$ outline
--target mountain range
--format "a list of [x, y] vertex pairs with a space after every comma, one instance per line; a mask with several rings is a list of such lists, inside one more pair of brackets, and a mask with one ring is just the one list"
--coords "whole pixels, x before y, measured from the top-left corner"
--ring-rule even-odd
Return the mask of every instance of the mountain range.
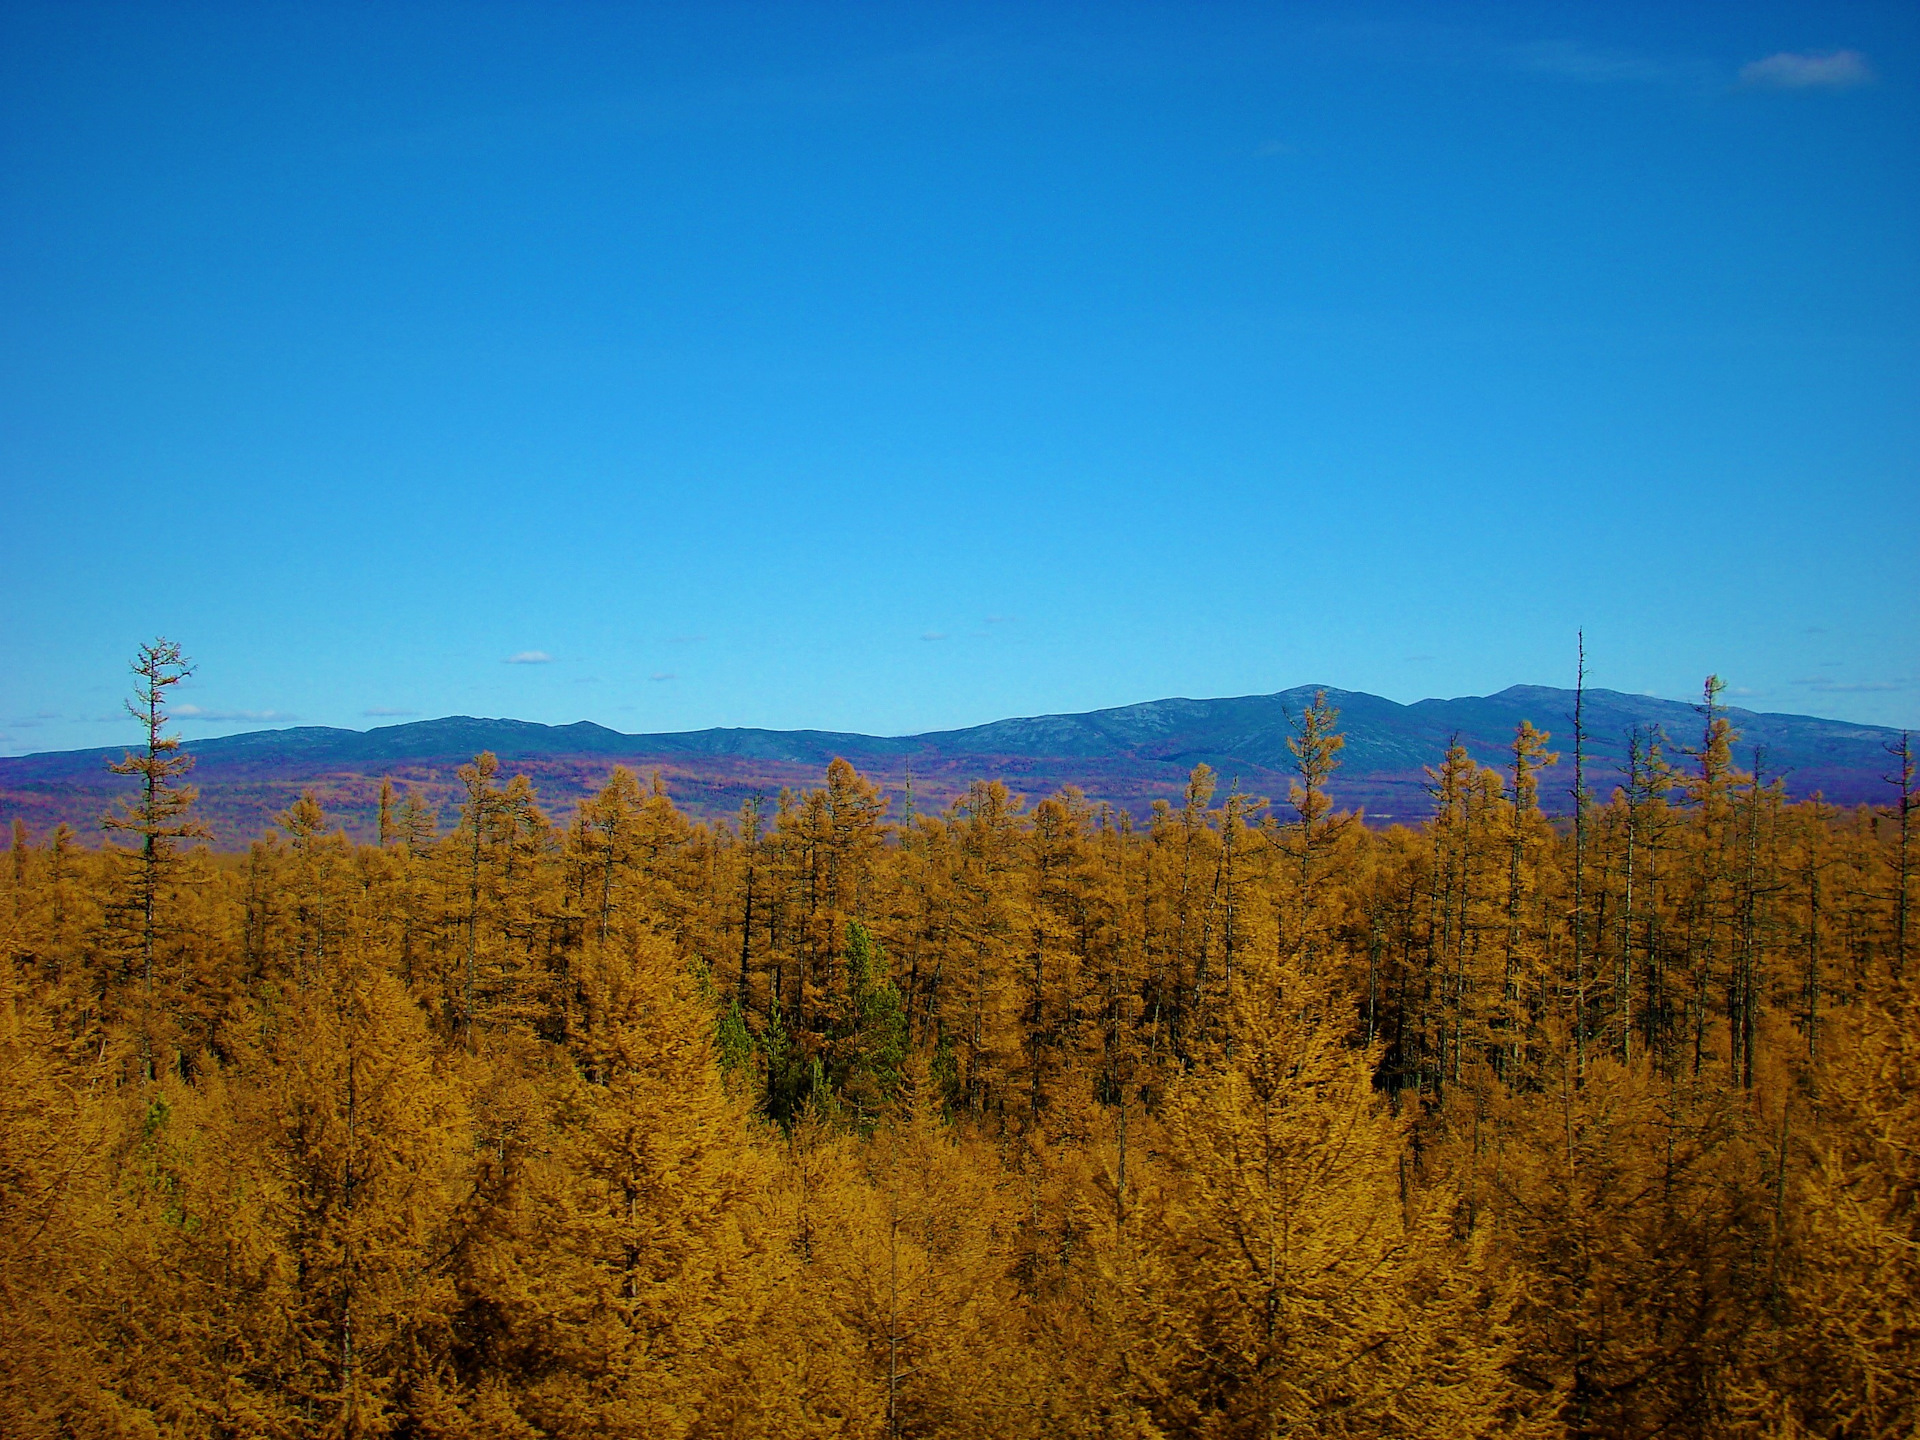
[[[1285, 802], [1293, 720], [1319, 689], [1339, 708], [1346, 742], [1331, 792], [1342, 807], [1364, 809], [1371, 823], [1418, 822], [1429, 810], [1426, 773], [1456, 737], [1482, 763], [1502, 765], [1516, 725], [1524, 718], [1551, 732], [1562, 762], [1543, 778], [1543, 803], [1551, 813], [1570, 810], [1573, 691], [1518, 685], [1493, 695], [1401, 703], [1360, 692], [1305, 685], [1270, 695], [1200, 700], [1173, 698], [1083, 713], [1007, 719], [964, 729], [891, 737], [832, 732], [726, 728], [663, 734], [626, 734], [586, 721], [564, 726], [460, 716], [359, 730], [313, 726], [268, 730], [190, 742], [202, 813], [214, 826], [217, 848], [241, 849], [306, 788], [357, 838], [370, 838], [381, 779], [421, 791], [451, 823], [459, 766], [481, 751], [494, 751], [507, 773], [528, 773], [550, 813], [563, 813], [602, 784], [616, 763], [659, 777], [681, 808], [702, 819], [733, 811], [749, 796], [818, 785], [829, 761], [843, 756], [891, 793], [898, 817], [909, 797], [920, 812], [945, 806], [976, 778], [998, 778], [1033, 800], [1066, 784], [1141, 816], [1159, 797], [1177, 801], [1190, 769], [1203, 761], [1218, 772], [1221, 785]], [[1818, 793], [1839, 804], [1885, 803], [1896, 730], [1825, 719], [1731, 709], [1738, 763], [1781, 778], [1795, 799]], [[113, 801], [132, 792], [133, 781], [106, 772], [123, 747], [0, 758], [0, 819], [24, 821], [35, 834], [63, 820], [90, 836]], [[1589, 785], [1603, 800], [1617, 783], [1632, 728], [1658, 727], [1675, 762], [1703, 730], [1694, 705], [1594, 688], [1584, 693]]]

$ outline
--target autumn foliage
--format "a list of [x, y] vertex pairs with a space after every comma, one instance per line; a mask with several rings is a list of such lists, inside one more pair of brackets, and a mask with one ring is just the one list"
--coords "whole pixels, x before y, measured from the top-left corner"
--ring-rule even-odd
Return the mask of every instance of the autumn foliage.
[[1559, 824], [1542, 817], [1534, 782], [1550, 736], [1525, 726], [1506, 769], [1435, 756], [1431, 823], [1376, 831], [1337, 809], [1337, 717], [1316, 705], [1298, 727], [1299, 784], [1273, 806], [1198, 771], [1143, 822], [1065, 791], [1028, 803], [990, 779], [941, 814], [919, 814], [836, 760], [819, 788], [750, 804], [734, 823], [691, 824], [659, 786], [620, 770], [562, 826], [487, 754], [467, 768], [457, 815], [385, 795], [377, 845], [354, 846], [310, 797], [238, 857], [195, 848], [167, 770], [114, 822], [137, 847], [16, 831], [0, 890], [0, 1431], [10, 1436], [1874, 1436], [1920, 1428], [1920, 1035], [1913, 1022], [1909, 769], [1880, 809], [1793, 803], [1738, 756], [1710, 689], [1698, 737], [1636, 736], [1630, 783]]

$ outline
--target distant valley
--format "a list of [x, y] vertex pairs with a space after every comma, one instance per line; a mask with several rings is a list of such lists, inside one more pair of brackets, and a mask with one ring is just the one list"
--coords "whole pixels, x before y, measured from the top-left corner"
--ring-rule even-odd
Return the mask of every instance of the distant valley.
[[[842, 755], [891, 793], [895, 819], [905, 812], [910, 774], [913, 805], [922, 812], [944, 808], [976, 778], [997, 778], [1032, 800], [1071, 783], [1093, 798], [1144, 816], [1156, 798], [1176, 799], [1191, 768], [1203, 761], [1219, 773], [1220, 785], [1285, 802], [1292, 719], [1321, 687], [1303, 686], [1269, 695], [1203, 700], [1167, 699], [1090, 712], [1003, 720], [969, 728], [901, 737], [732, 728], [661, 734], [624, 734], [589, 722], [552, 726], [507, 719], [454, 717], [362, 730], [301, 726], [190, 742], [202, 814], [213, 824], [218, 848], [241, 849], [304, 789], [312, 789], [352, 836], [370, 839], [381, 779], [417, 789], [440, 807], [444, 825], [454, 819], [458, 767], [483, 749], [496, 753], [506, 771], [530, 775], [549, 814], [562, 814], [602, 784], [615, 764], [656, 773], [680, 807], [702, 819], [733, 813], [748, 796], [816, 786], [831, 759]], [[1552, 733], [1563, 763], [1545, 777], [1542, 802], [1551, 813], [1570, 808], [1572, 690], [1517, 685], [1492, 696], [1398, 703], [1373, 695], [1324, 687], [1340, 713], [1346, 744], [1332, 790], [1341, 807], [1364, 809], [1372, 823], [1419, 822], [1429, 809], [1425, 774], [1456, 736], [1481, 763], [1502, 765], [1514, 728], [1523, 718]], [[1840, 805], [1884, 802], [1895, 730], [1824, 719], [1733, 710], [1739, 764], [1751, 768], [1757, 747], [1765, 777], [1781, 776], [1796, 799], [1818, 792]], [[0, 819], [24, 821], [36, 835], [64, 820], [92, 839], [101, 815], [132, 783], [104, 769], [125, 747], [0, 758]], [[1603, 800], [1618, 782], [1628, 732], [1637, 725], [1662, 728], [1672, 757], [1697, 740], [1701, 719], [1688, 703], [1589, 689], [1585, 698], [1591, 788]]]

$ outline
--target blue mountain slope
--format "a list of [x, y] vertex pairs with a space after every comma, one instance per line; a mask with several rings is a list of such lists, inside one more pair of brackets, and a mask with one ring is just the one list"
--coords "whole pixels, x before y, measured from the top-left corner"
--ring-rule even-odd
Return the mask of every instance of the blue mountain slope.
[[[1164, 761], [1213, 758], [1279, 771], [1291, 766], [1287, 743], [1294, 719], [1320, 688], [1339, 710], [1346, 741], [1342, 765], [1352, 772], [1394, 771], [1433, 764], [1456, 736], [1483, 761], [1498, 759], [1522, 718], [1552, 733], [1557, 750], [1572, 745], [1573, 691], [1518, 685], [1491, 696], [1424, 700], [1405, 705], [1361, 692], [1305, 686], [1269, 695], [1200, 700], [1174, 698], [1084, 713], [1006, 719], [963, 729], [889, 738], [842, 732], [722, 728], [685, 732], [627, 734], [587, 721], [558, 726], [516, 720], [456, 716], [359, 731], [318, 726], [268, 730], [190, 742], [186, 748], [209, 762], [351, 765], [493, 752], [505, 759], [542, 756], [711, 755], [810, 764], [857, 757], [968, 756], [1111, 759], [1127, 755]], [[1743, 764], [1761, 746], [1769, 774], [1816, 768], [1886, 768], [1884, 746], [1899, 738], [1891, 729], [1797, 715], [1765, 714], [1731, 708]], [[1629, 728], [1656, 725], [1667, 736], [1671, 753], [1697, 741], [1703, 722], [1693, 705], [1597, 688], [1586, 692], [1584, 717], [1590, 753], [1603, 758], [1622, 756]], [[118, 757], [123, 747], [0, 758], [0, 773], [91, 771], [100, 759]]]
[[[1203, 761], [1254, 793], [1285, 797], [1292, 723], [1320, 687], [1304, 686], [1274, 694], [1202, 700], [1175, 698], [1082, 713], [1006, 719], [968, 728], [892, 738], [833, 732], [724, 728], [661, 734], [624, 734], [590, 722], [553, 726], [515, 720], [457, 716], [359, 731], [301, 726], [191, 742], [204, 801], [238, 834], [256, 831], [303, 786], [316, 785], [357, 806], [382, 774], [398, 776], [448, 796], [456, 765], [484, 749], [535, 775], [547, 804], [566, 807], [598, 782], [614, 763], [666, 769], [679, 797], [699, 814], [722, 813], [756, 790], [815, 783], [829, 761], [842, 755], [899, 792], [910, 764], [927, 803], [942, 803], [975, 778], [1000, 776], [1030, 795], [1068, 783], [1137, 811], [1155, 796], [1173, 795], [1192, 766]], [[1415, 819], [1427, 811], [1424, 768], [1437, 763], [1455, 737], [1482, 763], [1503, 764], [1514, 729], [1523, 718], [1550, 732], [1563, 763], [1542, 780], [1547, 808], [1565, 811], [1571, 766], [1573, 692], [1519, 685], [1494, 695], [1399, 703], [1369, 694], [1325, 688], [1347, 737], [1334, 798], [1380, 818]], [[1842, 804], [1885, 800], [1894, 730], [1818, 718], [1728, 710], [1739, 733], [1738, 763], [1781, 777], [1796, 798], [1817, 791]], [[0, 811], [39, 825], [61, 818], [87, 828], [126, 784], [103, 771], [117, 748], [0, 758]], [[1678, 763], [1701, 733], [1702, 717], [1686, 703], [1596, 689], [1584, 695], [1590, 785], [1602, 799], [1612, 790], [1630, 729], [1654, 726]]]

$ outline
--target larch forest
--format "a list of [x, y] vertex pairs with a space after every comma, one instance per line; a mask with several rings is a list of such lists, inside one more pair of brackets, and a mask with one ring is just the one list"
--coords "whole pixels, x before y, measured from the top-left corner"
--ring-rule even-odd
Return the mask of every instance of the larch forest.
[[1338, 714], [1321, 702], [1297, 717], [1291, 794], [1258, 799], [1198, 767], [1181, 798], [1137, 819], [1066, 790], [1028, 802], [991, 778], [936, 815], [834, 761], [818, 788], [748, 804], [733, 822], [693, 824], [657, 783], [620, 769], [561, 826], [487, 753], [467, 766], [455, 815], [388, 787], [375, 844], [352, 845], [310, 795], [242, 854], [210, 850], [165, 708], [181, 652], [156, 641], [135, 665], [147, 743], [118, 765], [130, 784], [102, 839], [16, 827], [0, 883], [7, 949], [0, 1041], [0, 1431], [9, 1436], [837, 1437], [1900, 1436], [1920, 1428], [1920, 1046], [1913, 1021], [1913, 757], [1896, 751], [1884, 806], [1790, 803], [1733, 731], [1709, 680], [1694, 735], [1634, 735], [1625, 785], [1544, 815], [1537, 771], [1587, 738], [1557, 716], [1519, 728], [1507, 766], [1436, 754], [1429, 822], [1380, 830], [1337, 808]]

